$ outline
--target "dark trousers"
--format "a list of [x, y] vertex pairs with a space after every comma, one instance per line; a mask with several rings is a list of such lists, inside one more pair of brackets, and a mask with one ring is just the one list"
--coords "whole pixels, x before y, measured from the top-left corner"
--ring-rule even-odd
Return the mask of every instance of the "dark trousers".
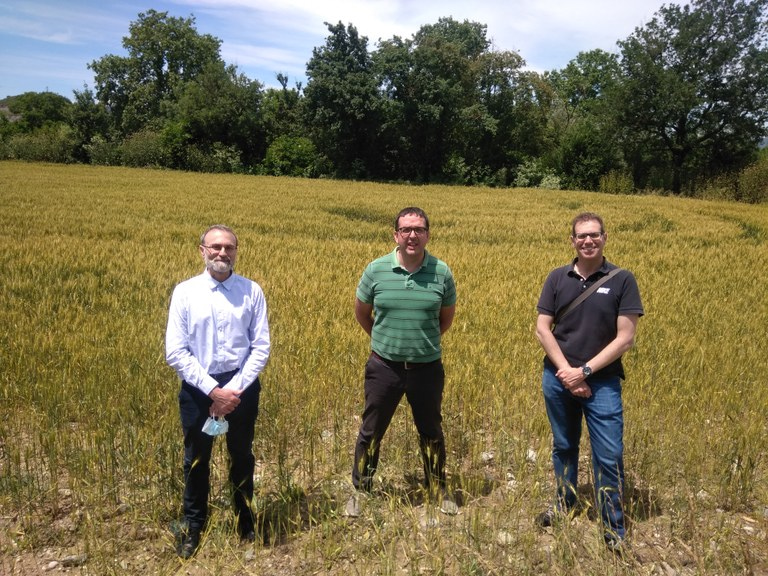
[[425, 483], [428, 488], [443, 488], [446, 482], [445, 469], [446, 454], [442, 423], [441, 409], [444, 384], [444, 367], [440, 360], [427, 364], [409, 364], [407, 369], [403, 363], [383, 360], [372, 354], [366, 363], [364, 388], [365, 396], [365, 407], [355, 449], [352, 482], [356, 489], [370, 491], [379, 460], [380, 444], [403, 395], [409, 403], [420, 440], [420, 449], [424, 466]]
[[[210, 461], [214, 438], [201, 430], [208, 416], [212, 400], [198, 389], [183, 382], [179, 396], [180, 415], [184, 436], [184, 460], [183, 465], [185, 485], [183, 500], [184, 514], [190, 530], [202, 530], [208, 515], [208, 503], [210, 488]], [[250, 505], [254, 490], [253, 478], [255, 461], [252, 451], [255, 423], [258, 414], [260, 383], [258, 379], [239, 396], [241, 401], [235, 410], [226, 417], [229, 428], [226, 434], [226, 443], [229, 455], [229, 477], [233, 491], [233, 504], [239, 532], [243, 534], [253, 530], [253, 517]], [[213, 375], [221, 387], [233, 377], [235, 372]]]

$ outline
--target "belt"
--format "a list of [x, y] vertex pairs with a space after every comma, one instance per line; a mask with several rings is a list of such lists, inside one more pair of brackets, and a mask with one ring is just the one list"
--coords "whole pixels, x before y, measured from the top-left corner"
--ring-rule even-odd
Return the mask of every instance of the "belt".
[[387, 359], [381, 356], [374, 351], [371, 351], [371, 355], [386, 364], [392, 367], [407, 370], [411, 370], [425, 367], [440, 361], [440, 359], [427, 362], [399, 361], [395, 361]]

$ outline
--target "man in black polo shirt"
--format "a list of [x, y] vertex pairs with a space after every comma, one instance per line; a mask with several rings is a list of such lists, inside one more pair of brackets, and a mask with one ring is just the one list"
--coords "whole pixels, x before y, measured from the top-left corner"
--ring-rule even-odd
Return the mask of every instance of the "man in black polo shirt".
[[621, 355], [633, 346], [638, 319], [644, 313], [636, 281], [631, 272], [623, 269], [615, 273], [577, 306], [573, 307], [561, 319], [560, 314], [585, 290], [618, 267], [604, 259], [603, 251], [607, 238], [602, 218], [595, 213], [581, 213], [572, 220], [570, 240], [577, 256], [570, 264], [553, 270], [546, 279], [537, 307], [536, 334], [545, 352], [542, 389], [553, 436], [553, 460], [557, 491], [556, 504], [538, 517], [537, 522], [541, 527], [551, 525], [556, 515], [576, 505], [579, 446], [583, 415], [589, 432], [597, 505], [603, 525], [606, 544], [613, 550], [621, 550], [625, 532], [622, 498], [624, 477], [623, 458], [623, 413], [620, 382], [624, 377]]

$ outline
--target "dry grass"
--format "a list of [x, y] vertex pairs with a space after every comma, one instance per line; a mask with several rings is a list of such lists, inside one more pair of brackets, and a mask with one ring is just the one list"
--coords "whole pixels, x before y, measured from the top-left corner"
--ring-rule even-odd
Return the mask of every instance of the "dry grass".
[[[625, 574], [768, 574], [768, 435], [766, 271], [768, 267], [768, 208], [729, 203], [537, 190], [498, 190], [190, 174], [97, 167], [0, 163], [0, 194], [5, 234], [0, 249], [0, 404], [0, 574], [38, 574], [47, 567], [79, 574]], [[539, 534], [531, 521], [551, 495], [550, 436], [540, 392], [540, 350], [533, 335], [536, 299], [547, 271], [572, 257], [567, 238], [569, 218], [580, 210], [596, 210], [605, 217], [609, 233], [607, 257], [636, 273], [646, 307], [635, 349], [626, 356], [626, 465], [634, 558], [619, 561], [602, 548], [589, 504], [588, 447], [584, 446], [585, 511], [564, 526]], [[256, 500], [264, 541], [248, 548], [237, 543], [227, 502], [225, 453], [217, 444], [213, 515], [200, 555], [184, 565], [176, 558], [169, 526], [180, 514], [181, 440], [176, 401], [178, 383], [163, 359], [163, 340], [169, 293], [176, 283], [200, 270], [195, 237], [214, 221], [231, 224], [240, 235], [239, 272], [260, 282], [268, 298], [274, 351], [266, 372], [255, 449], [259, 461]], [[433, 512], [416, 487], [420, 467], [416, 434], [405, 406], [399, 410], [383, 445], [378, 494], [362, 518], [350, 523], [338, 514], [348, 493], [351, 455], [362, 403], [362, 372], [368, 341], [351, 314], [354, 289], [365, 264], [391, 247], [390, 221], [400, 207], [414, 204], [425, 208], [433, 223], [431, 250], [452, 265], [460, 294], [455, 324], [444, 340], [447, 384], [444, 410], [451, 482], [461, 497], [461, 514], [432, 525]]]

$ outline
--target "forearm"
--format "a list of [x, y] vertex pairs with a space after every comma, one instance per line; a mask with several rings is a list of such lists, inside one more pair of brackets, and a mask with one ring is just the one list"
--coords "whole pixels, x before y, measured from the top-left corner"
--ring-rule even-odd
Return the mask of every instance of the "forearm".
[[540, 315], [537, 321], [536, 330], [536, 335], [545, 353], [550, 361], [558, 370], [568, 368], [569, 364], [560, 347], [551, 329], [552, 321], [551, 317]]
[[170, 322], [166, 335], [166, 362], [177, 374], [181, 380], [203, 391], [207, 395], [218, 383], [210, 376], [191, 352], [188, 344], [183, 335], [184, 331]]
[[617, 338], [612, 341], [596, 355], [585, 363], [592, 369], [594, 374], [617, 360], [633, 346], [634, 340], [627, 340], [626, 338], [617, 336]]
[[452, 325], [455, 315], [455, 305], [450, 306], [445, 306], [441, 308], [439, 316], [439, 326], [441, 335], [445, 333]]
[[243, 391], [254, 383], [266, 366], [268, 361], [270, 350], [269, 340], [254, 346], [237, 374], [223, 387], [230, 390]]
[[357, 321], [363, 329], [369, 336], [371, 335], [374, 321], [372, 316], [373, 310], [372, 304], [368, 304], [361, 302], [357, 297], [355, 300], [354, 313]]

